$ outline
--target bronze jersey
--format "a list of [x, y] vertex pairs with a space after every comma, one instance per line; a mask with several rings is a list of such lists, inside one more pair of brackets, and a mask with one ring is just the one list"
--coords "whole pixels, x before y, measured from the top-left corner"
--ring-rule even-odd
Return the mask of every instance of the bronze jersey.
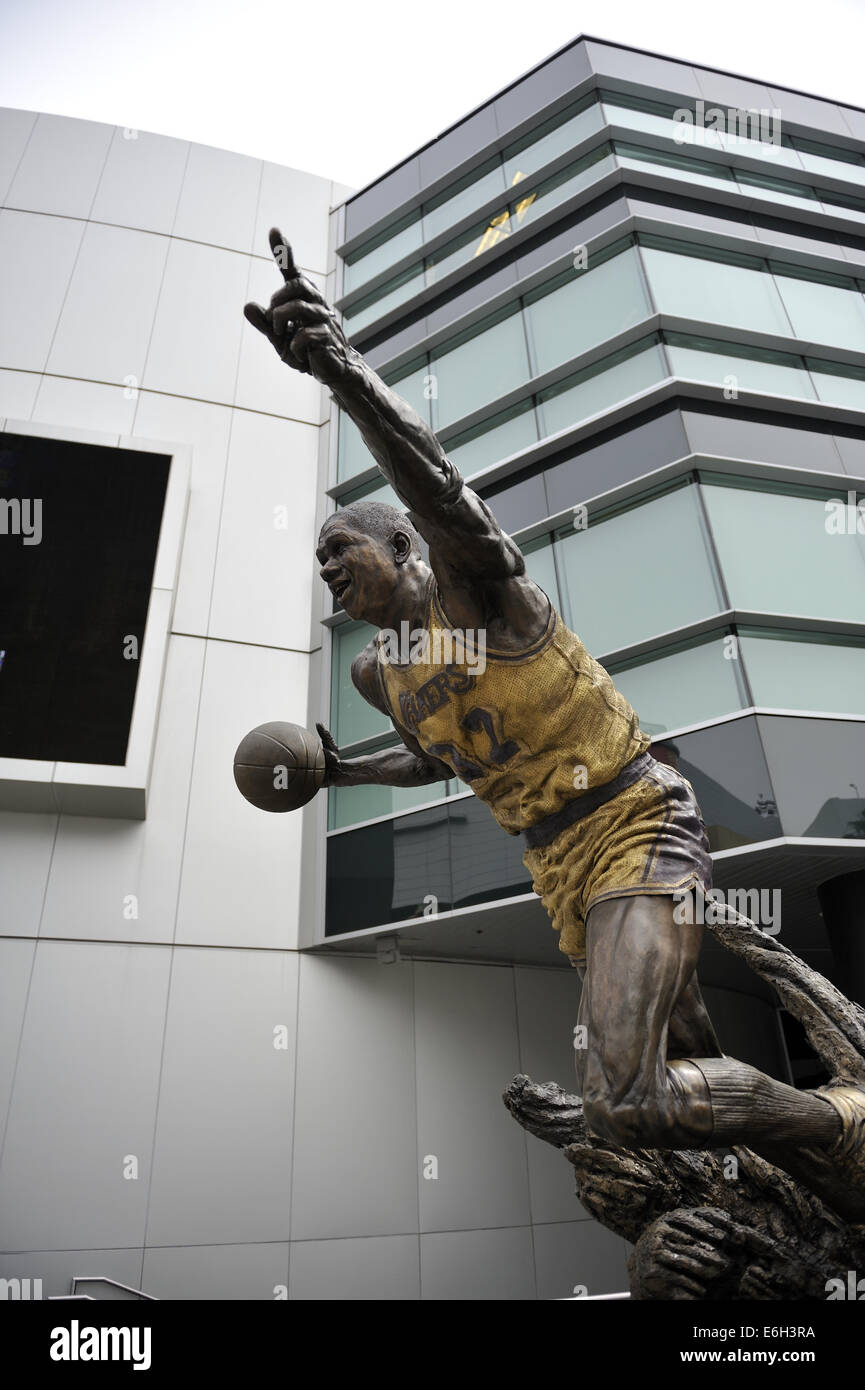
[[424, 751], [446, 763], [488, 805], [501, 827], [515, 835], [555, 813], [584, 792], [611, 781], [627, 763], [649, 747], [650, 739], [640, 730], [637, 715], [607, 674], [552, 607], [545, 631], [532, 646], [516, 654], [486, 649], [483, 667], [456, 642], [452, 661], [442, 661], [454, 633], [439, 602], [437, 586], [431, 579], [426, 622], [429, 658], [397, 664], [389, 660], [380, 633], [375, 646], [381, 688], [392, 718], [415, 736]]

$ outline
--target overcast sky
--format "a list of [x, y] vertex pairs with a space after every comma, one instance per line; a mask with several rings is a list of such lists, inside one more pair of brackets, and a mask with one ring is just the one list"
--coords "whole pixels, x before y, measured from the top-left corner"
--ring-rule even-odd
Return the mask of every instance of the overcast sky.
[[0, 0], [0, 104], [87, 118], [172, 135], [273, 160], [360, 187], [581, 32], [607, 38], [865, 106], [865, 0], [656, 0], [373, 0], [323, 0], [303, 5], [290, 0]]

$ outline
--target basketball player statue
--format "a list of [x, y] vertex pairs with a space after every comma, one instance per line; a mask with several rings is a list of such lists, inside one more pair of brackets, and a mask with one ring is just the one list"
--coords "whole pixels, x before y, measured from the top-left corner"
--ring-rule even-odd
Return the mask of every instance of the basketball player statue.
[[[692, 787], [675, 769], [655, 759], [633, 709], [527, 573], [523, 555], [447, 457], [428, 425], [375, 374], [344, 336], [334, 311], [295, 266], [289, 246], [274, 229], [270, 245], [285, 280], [266, 309], [250, 303], [244, 311], [287, 365], [323, 383], [356, 426], [385, 478], [407, 508], [408, 515], [383, 503], [358, 501], [334, 513], [322, 527], [316, 552], [323, 579], [350, 617], [376, 625], [380, 633], [354, 660], [351, 679], [364, 698], [393, 722], [403, 746], [344, 761], [325, 729], [326, 784], [417, 786], [456, 776], [484, 800], [505, 832], [525, 838], [524, 861], [566, 952], [584, 980], [578, 1021], [587, 1028], [587, 1047], [575, 1053], [586, 1124], [598, 1137], [619, 1146], [667, 1149], [746, 1145], [817, 1185], [830, 1172], [824, 1199], [849, 1220], [865, 1221], [865, 1091], [853, 1086], [801, 1092], [721, 1053], [694, 975], [703, 927], [674, 920], [675, 894], [712, 886], [707, 837]], [[426, 654], [395, 652], [380, 630], [427, 634]], [[485, 636], [485, 662], [469, 662], [457, 635], [472, 632]], [[429, 566], [422, 560], [419, 535], [429, 544]], [[457, 634], [448, 660], [446, 634]]]

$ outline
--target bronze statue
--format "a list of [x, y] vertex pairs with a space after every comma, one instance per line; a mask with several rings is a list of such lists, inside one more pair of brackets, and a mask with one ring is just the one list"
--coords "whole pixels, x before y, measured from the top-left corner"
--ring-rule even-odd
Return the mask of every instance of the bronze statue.
[[[586, 1029], [586, 1047], [576, 1052], [582, 1109], [590, 1134], [629, 1149], [698, 1149], [743, 1144], [805, 1179], [845, 1220], [865, 1222], [865, 1089], [854, 1083], [803, 1093], [721, 1053], [699, 991], [695, 971], [703, 926], [676, 921], [673, 894], [712, 886], [709, 847], [693, 788], [676, 769], [653, 758], [635, 712], [553, 608], [547, 595], [527, 576], [522, 553], [448, 459], [428, 425], [377, 376], [348, 342], [332, 309], [294, 264], [289, 246], [275, 229], [270, 245], [285, 280], [266, 309], [250, 303], [244, 312], [288, 365], [328, 386], [341, 409], [355, 422], [383, 475], [408, 509], [408, 516], [382, 504], [358, 502], [338, 511], [322, 526], [317, 551], [322, 577], [348, 614], [382, 630], [354, 661], [351, 679], [367, 701], [390, 718], [404, 746], [345, 761], [323, 728], [328, 785], [376, 783], [413, 787], [456, 775], [482, 798], [505, 831], [525, 839], [524, 862], [583, 984], [579, 1021]], [[416, 652], [396, 651], [385, 633], [424, 634]], [[429, 566], [422, 560], [418, 534], [429, 544]], [[477, 637], [482, 634], [486, 661], [477, 662]]]

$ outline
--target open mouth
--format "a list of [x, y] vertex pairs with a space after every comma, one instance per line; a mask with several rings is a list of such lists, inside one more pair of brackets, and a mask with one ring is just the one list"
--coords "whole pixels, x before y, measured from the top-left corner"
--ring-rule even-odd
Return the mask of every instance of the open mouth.
[[351, 581], [348, 579], [343, 579], [331, 585], [331, 591], [337, 602], [342, 603], [346, 593], [351, 586]]

